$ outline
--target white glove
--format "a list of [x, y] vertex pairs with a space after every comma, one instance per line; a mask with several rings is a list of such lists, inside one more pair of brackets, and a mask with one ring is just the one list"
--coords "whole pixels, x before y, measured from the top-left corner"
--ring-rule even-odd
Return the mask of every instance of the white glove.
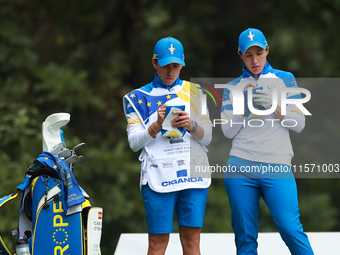
[[263, 90], [257, 89], [253, 95], [253, 100], [254, 104], [259, 105], [265, 108], [265, 110], [267, 110], [271, 107], [272, 103], [272, 94], [267, 92]]

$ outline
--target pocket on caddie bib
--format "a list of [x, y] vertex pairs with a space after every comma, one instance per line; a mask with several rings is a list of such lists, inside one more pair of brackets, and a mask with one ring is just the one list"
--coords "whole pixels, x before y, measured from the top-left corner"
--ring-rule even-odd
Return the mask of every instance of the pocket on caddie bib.
[[[191, 157], [179, 157], [175, 159], [164, 158], [150, 159], [148, 163], [148, 172], [147, 177], [150, 188], [155, 191], [161, 193], [177, 191], [185, 189], [194, 188], [205, 188], [209, 187], [211, 182], [210, 175], [205, 174], [204, 176], [190, 173], [193, 168], [190, 162]], [[196, 159], [195, 162], [199, 162], [199, 159]]]

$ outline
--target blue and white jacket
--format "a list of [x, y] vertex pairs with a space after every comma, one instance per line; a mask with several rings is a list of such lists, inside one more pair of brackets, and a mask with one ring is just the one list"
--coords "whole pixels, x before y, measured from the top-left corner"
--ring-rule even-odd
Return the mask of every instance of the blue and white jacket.
[[[290, 165], [293, 154], [294, 156], [289, 134], [290, 129], [296, 132], [301, 132], [305, 125], [305, 115], [293, 104], [288, 104], [286, 109], [287, 111], [285, 117], [281, 122], [275, 118], [274, 113], [268, 115], [258, 116], [252, 119], [248, 119], [241, 115], [233, 115], [233, 108], [232, 100], [229, 89], [224, 89], [222, 102], [221, 117], [224, 121], [222, 128], [224, 135], [228, 138], [233, 140], [230, 155], [251, 161], [260, 162], [284, 164]], [[244, 66], [242, 75], [228, 84], [238, 87], [242, 92], [245, 86], [252, 82], [258, 87], [262, 87], [266, 91], [271, 93], [274, 88], [278, 91], [278, 95], [280, 95], [280, 89], [287, 88], [297, 88], [296, 78], [291, 73], [279, 70], [273, 69], [267, 61], [263, 70], [257, 80]], [[289, 92], [285, 97], [289, 99], [297, 99], [302, 97], [299, 92]], [[281, 106], [280, 96], [278, 96], [278, 105]]]

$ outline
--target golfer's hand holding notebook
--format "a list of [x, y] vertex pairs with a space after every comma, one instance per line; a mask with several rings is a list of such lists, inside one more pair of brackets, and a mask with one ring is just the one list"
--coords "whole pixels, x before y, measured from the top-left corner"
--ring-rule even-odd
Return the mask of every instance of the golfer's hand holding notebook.
[[171, 122], [174, 118], [178, 117], [181, 114], [175, 114], [172, 112], [181, 110], [183, 111], [185, 110], [185, 106], [184, 105], [180, 105], [178, 106], [167, 106], [166, 109], [165, 117], [162, 126], [162, 135], [165, 137], [182, 137], [184, 134], [184, 129], [183, 127], [175, 128], [172, 127]]

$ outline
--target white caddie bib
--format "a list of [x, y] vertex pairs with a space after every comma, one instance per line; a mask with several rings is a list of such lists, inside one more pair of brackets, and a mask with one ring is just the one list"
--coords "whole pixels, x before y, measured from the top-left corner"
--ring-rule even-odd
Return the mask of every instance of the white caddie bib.
[[[145, 146], [140, 158], [142, 162], [142, 180], [145, 171], [148, 184], [152, 190], [162, 193], [175, 191], [192, 188], [206, 188], [210, 186], [211, 180], [209, 173], [197, 173], [195, 170], [199, 167], [207, 166], [209, 165], [205, 147], [194, 139], [189, 133], [185, 131], [183, 137], [170, 136], [172, 137], [164, 137], [161, 132], [157, 134], [156, 138], [151, 142]], [[153, 122], [157, 121], [157, 110], [159, 106], [165, 104], [168, 106], [185, 106], [185, 111], [190, 113], [194, 112], [190, 118], [199, 122], [198, 113], [199, 109], [199, 88], [196, 88], [195, 100], [191, 98], [191, 90], [190, 83], [183, 81], [181, 85], [176, 85], [171, 91], [156, 88], [150, 92], [148, 86], [145, 90], [137, 89], [124, 97], [131, 105], [142, 122], [145, 128], [148, 128]], [[195, 111], [189, 111], [194, 107]]]
[[146, 151], [150, 155], [147, 166], [148, 171], [147, 176], [148, 183], [151, 189], [157, 192], [169, 192], [192, 188], [206, 188], [210, 186], [211, 181], [209, 173], [200, 173], [197, 169], [203, 169], [204, 166], [208, 166], [209, 164], [207, 156], [203, 153], [199, 155], [193, 155], [189, 152], [197, 151], [199, 150], [191, 148], [190, 142], [193, 142], [192, 146], [199, 147], [201, 146], [195, 141], [190, 141], [191, 136], [189, 134], [185, 134], [182, 138], [168, 138], [160, 137], [146, 147]]

